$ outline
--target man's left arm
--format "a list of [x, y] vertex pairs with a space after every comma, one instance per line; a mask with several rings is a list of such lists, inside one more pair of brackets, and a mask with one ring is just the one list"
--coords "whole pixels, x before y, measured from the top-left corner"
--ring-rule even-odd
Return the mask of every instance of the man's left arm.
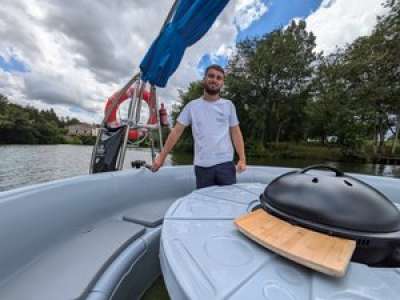
[[230, 127], [230, 132], [235, 149], [237, 154], [238, 154], [239, 160], [236, 166], [238, 172], [242, 172], [246, 170], [247, 166], [246, 165], [246, 160], [243, 137], [239, 125], [235, 125], [237, 126]]

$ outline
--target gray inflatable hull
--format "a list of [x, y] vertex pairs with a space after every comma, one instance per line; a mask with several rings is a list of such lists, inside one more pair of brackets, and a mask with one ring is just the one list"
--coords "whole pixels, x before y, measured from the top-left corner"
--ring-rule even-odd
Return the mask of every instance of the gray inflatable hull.
[[[155, 174], [143, 169], [82, 176], [0, 193], [0, 299], [10, 300], [31, 299], [138, 299], [160, 274], [159, 254], [162, 225], [165, 212], [175, 201], [188, 195], [196, 188], [192, 165], [178, 167], [165, 167]], [[168, 290], [172, 298], [181, 299], [195, 297], [187, 291], [188, 287], [176, 278], [179, 273], [179, 266], [171, 266], [163, 251], [161, 256], [165, 271], [165, 278]], [[239, 183], [259, 183], [264, 185], [277, 176], [289, 170], [284, 168], [250, 167], [248, 171], [239, 176]], [[381, 190], [394, 201], [400, 201], [399, 181], [394, 179], [368, 176], [357, 176]], [[197, 284], [193, 281], [185, 284]]]
[[176, 199], [190, 193], [194, 188], [193, 167], [184, 167], [164, 168], [156, 174], [144, 169], [90, 175], [61, 180], [0, 193], [0, 299], [8, 300], [35, 299], [41, 300], [74, 299], [138, 299], [160, 274], [160, 268], [158, 256], [161, 227], [165, 211]]

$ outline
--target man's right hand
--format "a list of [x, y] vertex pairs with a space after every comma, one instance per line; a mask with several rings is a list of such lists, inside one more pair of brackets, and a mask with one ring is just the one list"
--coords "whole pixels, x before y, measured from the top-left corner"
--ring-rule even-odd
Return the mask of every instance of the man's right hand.
[[164, 163], [165, 158], [164, 160], [160, 154], [159, 154], [154, 161], [152, 165], [151, 170], [153, 172], [157, 172]]
[[186, 127], [178, 122], [177, 123], [168, 136], [163, 149], [156, 158], [153, 163], [151, 169], [153, 172], [157, 172], [164, 163], [165, 160], [168, 154], [173, 148], [176, 143], [179, 139], [183, 132], [185, 128]]

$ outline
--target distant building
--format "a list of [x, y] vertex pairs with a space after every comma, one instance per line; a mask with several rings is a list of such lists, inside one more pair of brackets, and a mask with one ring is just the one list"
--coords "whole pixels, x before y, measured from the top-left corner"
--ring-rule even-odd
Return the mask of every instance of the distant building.
[[92, 126], [92, 136], [97, 136], [99, 132], [100, 128], [100, 127], [99, 125], [96, 125]]
[[96, 136], [97, 134], [98, 129], [96, 125], [92, 125], [85, 123], [79, 123], [81, 124], [70, 125], [66, 127], [68, 131], [67, 134], [67, 135], [74, 136]]

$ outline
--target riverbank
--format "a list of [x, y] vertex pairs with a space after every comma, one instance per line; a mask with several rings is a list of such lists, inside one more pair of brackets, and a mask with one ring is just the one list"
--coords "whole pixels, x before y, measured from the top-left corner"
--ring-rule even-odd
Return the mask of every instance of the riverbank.
[[96, 136], [64, 136], [65, 143], [63, 144], [76, 145], [95, 145], [96, 141]]
[[367, 146], [363, 147], [362, 151], [354, 152], [350, 152], [340, 147], [333, 145], [325, 145], [306, 143], [308, 144], [282, 143], [277, 144], [268, 144], [266, 147], [262, 146], [252, 146], [250, 145], [246, 147], [248, 157], [255, 158], [281, 159], [310, 160], [324, 161], [326, 160], [340, 162], [376, 163], [381, 163], [381, 161], [388, 161], [389, 164], [393, 164], [395, 165], [400, 164], [400, 149], [393, 155], [390, 150], [391, 150], [390, 146], [387, 146], [383, 154], [375, 154], [372, 147]]

